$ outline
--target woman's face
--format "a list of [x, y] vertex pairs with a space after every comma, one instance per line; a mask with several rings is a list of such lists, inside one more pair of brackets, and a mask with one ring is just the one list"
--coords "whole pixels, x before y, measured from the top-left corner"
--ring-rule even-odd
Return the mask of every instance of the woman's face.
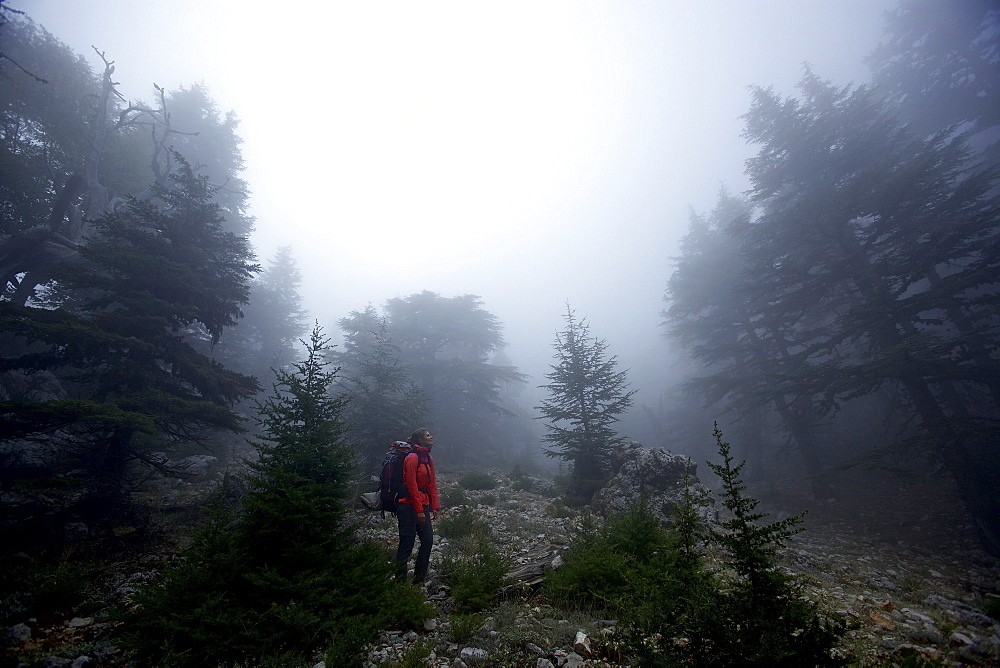
[[424, 434], [420, 438], [420, 444], [425, 447], [433, 446], [433, 436], [429, 432]]

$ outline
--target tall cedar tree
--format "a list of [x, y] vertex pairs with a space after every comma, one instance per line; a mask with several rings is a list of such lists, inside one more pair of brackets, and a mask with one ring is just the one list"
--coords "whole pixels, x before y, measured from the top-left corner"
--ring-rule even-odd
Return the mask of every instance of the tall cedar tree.
[[586, 319], [577, 321], [574, 310], [567, 303], [566, 330], [557, 333], [554, 345], [556, 362], [546, 376], [551, 382], [540, 387], [547, 389], [550, 396], [537, 407], [542, 413], [539, 419], [546, 420], [547, 433], [542, 439], [553, 446], [545, 451], [548, 456], [571, 462], [573, 479], [567, 495], [571, 498], [586, 502], [599, 487], [608, 469], [612, 448], [625, 440], [612, 427], [630, 407], [635, 390], [627, 390], [626, 371], [617, 371], [617, 356], [606, 357], [607, 343], [603, 340], [592, 337]]
[[514, 367], [492, 363], [494, 356], [505, 347], [501, 323], [497, 317], [482, 307], [482, 300], [476, 295], [463, 295], [447, 298], [428, 290], [405, 297], [387, 300], [385, 308], [389, 337], [400, 349], [400, 360], [427, 395], [434, 430], [439, 442], [448, 446], [441, 454], [473, 463], [495, 463], [511, 450], [502, 421], [512, 414], [505, 406], [504, 390], [510, 383], [524, 383], [524, 376]]
[[419, 607], [390, 576], [392, 565], [378, 546], [353, 539], [354, 527], [346, 523], [344, 498], [353, 468], [353, 452], [347, 443], [341, 414], [345, 402], [327, 393], [336, 372], [327, 370], [323, 355], [330, 343], [316, 324], [307, 343], [307, 358], [293, 365], [293, 371], [278, 370], [273, 393], [259, 405], [263, 438], [255, 444], [259, 457], [251, 466], [250, 488], [235, 519], [222, 513], [202, 532], [183, 564], [167, 573], [163, 582], [140, 593], [138, 610], [125, 620], [128, 640], [141, 659], [160, 665], [216, 665], [262, 661], [271, 665], [303, 664], [318, 650], [327, 648], [327, 660], [334, 665], [356, 665], [362, 645], [374, 640], [380, 627]]
[[735, 414], [743, 424], [742, 439], [752, 466], [759, 469], [762, 448], [761, 413], [768, 405], [777, 411], [799, 451], [817, 498], [829, 498], [828, 478], [824, 475], [823, 444], [814, 424], [814, 398], [801, 378], [808, 367], [796, 353], [795, 337], [807, 329], [798, 315], [769, 313], [766, 319], [752, 309], [743, 289], [749, 274], [744, 244], [753, 233], [751, 204], [722, 190], [717, 206], [707, 218], [693, 214], [665, 298], [670, 305], [663, 313], [669, 334], [689, 349], [693, 357], [703, 363], [706, 371], [685, 385], [704, 397], [706, 404]]
[[363, 460], [361, 465], [365, 470], [374, 471], [380, 466], [389, 442], [404, 438], [419, 424], [427, 422], [428, 411], [426, 394], [411, 378], [408, 370], [400, 361], [400, 349], [389, 337], [386, 321], [369, 304], [363, 312], [354, 312], [338, 322], [345, 333], [344, 352], [331, 354], [332, 359], [340, 365], [339, 386], [348, 402], [345, 413], [351, 439], [356, 443]]
[[866, 60], [872, 72], [872, 82], [889, 103], [898, 108], [901, 117], [919, 134], [929, 135], [950, 129], [969, 134], [969, 143], [986, 163], [995, 166], [1000, 162], [1000, 104], [996, 98], [1000, 88], [1000, 53], [996, 46], [1000, 23], [1000, 13], [994, 0], [966, 0], [962, 2], [928, 2], [921, 0], [901, 0], [893, 10], [887, 13], [885, 30], [880, 44]]
[[1000, 405], [999, 367], [995, 353], [999, 324], [994, 306], [1000, 286], [1000, 200], [995, 189], [996, 175], [979, 170], [965, 142], [944, 132], [927, 138], [913, 134], [869, 87], [836, 87], [808, 72], [801, 82], [802, 99], [782, 99], [771, 90], [755, 89], [745, 134], [760, 150], [747, 164], [755, 201], [762, 211], [743, 239], [748, 272], [741, 288], [746, 303], [762, 324], [778, 323], [792, 335], [797, 365], [785, 364], [786, 382], [825, 400], [819, 409], [830, 412], [846, 399], [870, 395], [884, 386], [903, 389], [924, 430], [925, 439], [957, 479], [965, 503], [977, 521], [987, 544], [1000, 549], [995, 423]]
[[301, 337], [308, 333], [309, 327], [306, 311], [303, 307], [300, 293], [301, 273], [288, 245], [278, 249], [263, 271], [252, 281], [248, 305], [245, 309], [245, 315], [240, 321], [215, 348], [215, 357], [234, 369], [255, 377], [266, 388], [272, 387], [276, 369], [288, 370], [299, 354], [296, 349]]
[[255, 380], [226, 369], [191, 347], [191, 334], [199, 331], [215, 342], [241, 316], [240, 306], [247, 301], [249, 277], [258, 269], [246, 239], [224, 231], [206, 179], [197, 177], [182, 159], [173, 180], [174, 188], [155, 188], [160, 204], [132, 199], [125, 208], [94, 221], [97, 234], [79, 252], [84, 261], [66, 269], [55, 292], [62, 307], [50, 310], [0, 301], [0, 327], [14, 341], [1, 361], [3, 370], [31, 376], [48, 370], [62, 390], [58, 395], [39, 401], [27, 396], [0, 402], [0, 439], [44, 438], [64, 446], [66, 472], [77, 471], [99, 515], [105, 515], [127, 500], [129, 471], [138, 463], [166, 470], [157, 452], [169, 451], [179, 443], [207, 442], [216, 430], [241, 431], [240, 421], [231, 409], [232, 403], [256, 391]]

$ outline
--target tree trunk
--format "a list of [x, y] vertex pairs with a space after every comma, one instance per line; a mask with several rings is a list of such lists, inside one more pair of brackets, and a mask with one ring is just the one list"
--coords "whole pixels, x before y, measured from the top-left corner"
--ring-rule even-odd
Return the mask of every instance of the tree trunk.
[[952, 426], [925, 381], [914, 374], [903, 374], [901, 380], [946, 466], [955, 478], [961, 499], [972, 516], [984, 546], [994, 554], [1000, 556], [1000, 493], [995, 476], [986, 464], [978, 462], [966, 446], [967, 438], [958, 433]]

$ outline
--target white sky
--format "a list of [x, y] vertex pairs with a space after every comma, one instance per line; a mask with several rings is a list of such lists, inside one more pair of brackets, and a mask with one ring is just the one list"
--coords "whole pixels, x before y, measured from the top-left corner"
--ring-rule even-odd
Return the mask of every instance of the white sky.
[[96, 64], [92, 44], [116, 61], [120, 90], [128, 99], [152, 99], [152, 82], [170, 88], [203, 81], [221, 109], [238, 113], [257, 230], [253, 240], [263, 262], [281, 245], [291, 244], [304, 276], [303, 294], [313, 315], [336, 336], [335, 321], [352, 310], [427, 289], [449, 296], [476, 293], [505, 324], [511, 359], [539, 383], [551, 358], [551, 344], [567, 299], [608, 342], [641, 389], [637, 402], [655, 403], [667, 351], [658, 326], [664, 288], [691, 209], [710, 210], [723, 182], [736, 192], [746, 188], [742, 163], [752, 152], [739, 137], [752, 83], [791, 94], [807, 60], [819, 75], [841, 84], [865, 80], [864, 58], [877, 42], [887, 0], [739, 0], [423, 2], [273, 2], [206, 0], [7, 0]]

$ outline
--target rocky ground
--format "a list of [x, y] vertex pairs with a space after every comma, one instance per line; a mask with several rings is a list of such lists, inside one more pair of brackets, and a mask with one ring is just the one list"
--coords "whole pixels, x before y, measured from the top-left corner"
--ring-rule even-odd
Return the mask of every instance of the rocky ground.
[[[908, 657], [925, 656], [931, 663], [907, 665], [997, 665], [1000, 654], [1000, 623], [982, 613], [984, 598], [1000, 584], [1000, 564], [982, 551], [952, 489], [939, 480], [868, 480], [858, 475], [840, 489], [836, 501], [816, 502], [790, 488], [781, 493], [750, 489], [765, 499], [760, 508], [778, 518], [809, 508], [805, 531], [794, 538], [783, 554], [783, 567], [804, 577], [807, 594], [831, 614], [846, 618], [851, 624], [840, 651], [856, 666], [899, 665]], [[369, 650], [367, 666], [500, 666], [544, 668], [551, 666], [625, 666], [614, 653], [614, 621], [581, 610], [570, 612], [554, 608], [530, 585], [509, 587], [499, 606], [481, 616], [457, 615], [446, 581], [436, 572], [449, 541], [438, 536], [432, 558], [432, 574], [425, 588], [438, 613], [421, 631], [389, 631]], [[513, 481], [497, 474], [498, 488], [479, 491], [461, 490], [448, 472], [442, 472], [443, 520], [463, 502], [493, 527], [496, 540], [522, 580], [536, 583], [542, 570], [558, 563], [584, 516], [556, 502], [549, 481], [535, 480], [530, 491], [514, 489]], [[40, 664], [49, 667], [115, 665], [116, 653], [102, 609], [91, 605], [86, 611], [69, 611], [43, 619], [33, 619], [6, 631], [18, 644], [17, 652], [47, 657]], [[165, 557], [159, 552], [126, 564], [109, 565], [103, 586], [107, 603], [124, 600], [137, 585], [152, 578]], [[359, 509], [356, 514], [364, 535], [393, 549], [396, 539], [395, 521]]]
[[[831, 614], [845, 618], [851, 624], [840, 651], [856, 666], [893, 665], [908, 656], [923, 656], [933, 661], [927, 665], [997, 665], [1000, 654], [1000, 622], [985, 615], [980, 608], [988, 592], [995, 592], [1000, 578], [1000, 564], [981, 550], [957, 503], [925, 514], [939, 524], [924, 527], [897, 517], [909, 509], [877, 504], [865, 510], [829, 502], [807, 515], [807, 530], [795, 537], [782, 556], [784, 568], [805, 578], [807, 594]], [[579, 611], [571, 614], [549, 607], [541, 596], [514, 592], [484, 620], [482, 631], [457, 643], [449, 616], [452, 605], [445, 582], [433, 577], [427, 588], [440, 613], [422, 633], [388, 632], [370, 653], [368, 667], [396, 665], [418, 654], [426, 655], [426, 665], [459, 667], [478, 665], [527, 666], [619, 666], [607, 641], [615, 621], [596, 618]], [[497, 529], [499, 539], [517, 567], [527, 563], [557, 562], [579, 523], [581, 516], [559, 517], [562, 510], [545, 494], [511, 490], [507, 480], [501, 489], [482, 492], [465, 492], [478, 513]], [[366, 531], [376, 539], [392, 545], [396, 539], [394, 525], [373, 517]], [[774, 502], [771, 511], [776, 518], [789, 514], [781, 507], [793, 500], [786, 498]], [[441, 539], [435, 546], [432, 569], [448, 543]], [[872, 489], [864, 498], [872, 502]]]

